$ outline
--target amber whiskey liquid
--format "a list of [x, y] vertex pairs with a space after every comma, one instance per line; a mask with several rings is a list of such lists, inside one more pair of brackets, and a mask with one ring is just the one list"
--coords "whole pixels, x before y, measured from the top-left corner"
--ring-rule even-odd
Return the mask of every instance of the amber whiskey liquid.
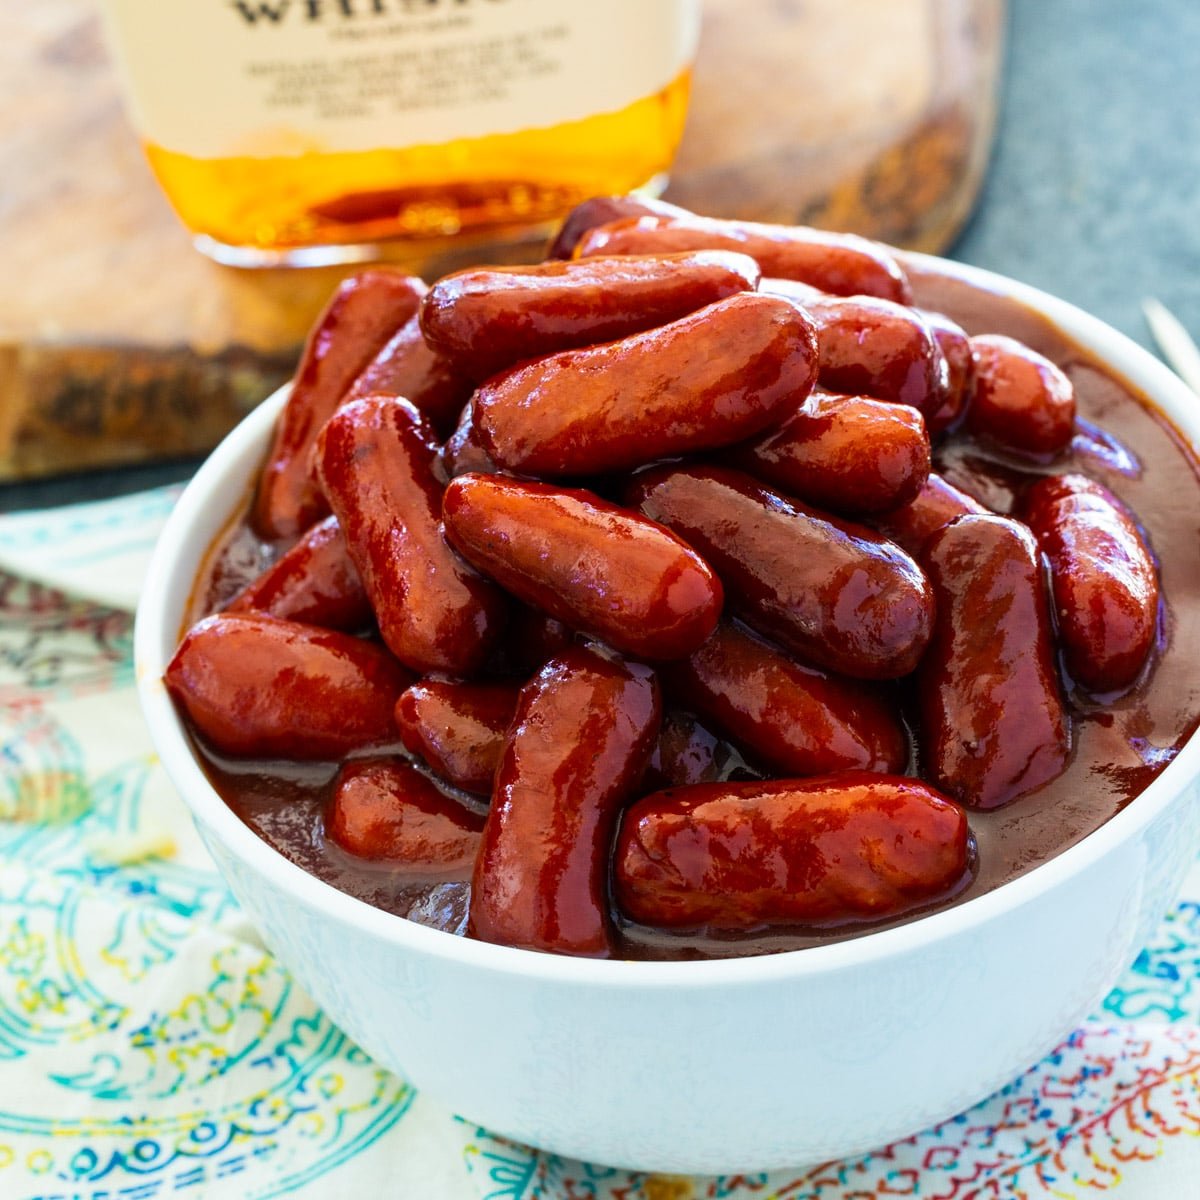
[[553, 220], [591, 195], [623, 193], [662, 179], [682, 135], [691, 72], [684, 70], [665, 87], [620, 109], [546, 127], [456, 140], [445, 144], [299, 156], [199, 158], [145, 142], [147, 157], [162, 187], [188, 229], [221, 245], [256, 249], [266, 253], [316, 245], [342, 245], [494, 233]]
[[550, 222], [587, 196], [660, 186], [683, 131], [698, 16], [696, 0], [606, 0], [604, 6], [551, 0], [171, 0], [104, 0], [111, 37], [150, 164], [180, 218], [208, 254], [235, 265], [332, 262], [374, 257], [420, 258], [424, 247], [448, 242], [512, 238]]

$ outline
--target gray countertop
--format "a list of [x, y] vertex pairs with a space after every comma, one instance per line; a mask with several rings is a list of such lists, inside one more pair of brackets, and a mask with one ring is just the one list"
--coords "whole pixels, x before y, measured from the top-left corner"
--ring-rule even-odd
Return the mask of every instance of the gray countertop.
[[[1010, 0], [1009, 40], [999, 127], [989, 172], [975, 213], [950, 253], [953, 257], [1012, 276], [1056, 294], [1092, 312], [1145, 345], [1152, 346], [1140, 307], [1143, 296], [1156, 295], [1196, 334], [1200, 336], [1200, 0]], [[0, 511], [107, 496], [189, 476], [195, 464], [171, 464], [0, 488]]]
[[1147, 346], [1152, 346], [1140, 307], [1143, 297], [1154, 294], [1200, 337], [1200, 4], [1195, 0], [1010, 0], [1010, 37], [999, 128], [989, 173], [976, 212], [950, 253], [954, 258], [1019, 278], [1081, 306]]

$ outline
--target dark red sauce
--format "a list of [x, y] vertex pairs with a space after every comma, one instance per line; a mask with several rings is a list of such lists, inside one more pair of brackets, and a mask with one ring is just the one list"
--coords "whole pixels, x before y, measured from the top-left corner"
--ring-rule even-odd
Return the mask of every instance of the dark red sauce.
[[[1195, 729], [1200, 713], [1200, 469], [1187, 442], [1148, 401], [1035, 312], [952, 277], [912, 272], [916, 305], [948, 313], [971, 334], [998, 332], [1015, 337], [1059, 364], [1075, 386], [1080, 420], [1071, 449], [1046, 467], [1035, 466], [958, 433], [934, 446], [934, 470], [996, 512], [1009, 513], [1020, 490], [1041, 473], [1082, 472], [1110, 487], [1137, 515], [1159, 562], [1163, 597], [1157, 645], [1136, 687], [1102, 707], [1067, 684], [1074, 734], [1071, 763], [1065, 773], [1039, 791], [997, 811], [969, 813], [977, 847], [977, 868], [968, 886], [939, 908], [977, 897], [1029, 871], [1087, 836], [1130, 802], [1165, 768]], [[200, 758], [213, 785], [239, 817], [274, 848], [313, 875], [377, 907], [460, 934], [465, 926], [468, 885], [464, 877], [431, 880], [427, 872], [357, 860], [324, 837], [323, 816], [336, 766], [235, 762], [215, 756], [200, 746]], [[875, 925], [820, 931], [778, 931], [729, 939], [665, 933], [624, 925], [622, 951], [634, 958], [687, 958], [755, 954], [801, 948], [887, 927]], [[197, 587], [189, 622], [220, 608], [278, 555], [278, 548], [259, 541], [242, 513], [213, 548]], [[745, 763], [735, 757], [723, 765], [725, 777], [745, 774]]]

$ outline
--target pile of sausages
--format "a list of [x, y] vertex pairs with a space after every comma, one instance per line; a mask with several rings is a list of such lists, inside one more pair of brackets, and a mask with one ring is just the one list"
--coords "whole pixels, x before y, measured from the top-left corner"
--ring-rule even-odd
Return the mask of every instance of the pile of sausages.
[[[1134, 686], [1154, 644], [1158, 599], [1155, 563], [1133, 517], [1105, 487], [1080, 475], [1047, 475], [1025, 493], [1018, 518], [994, 514], [931, 472], [930, 441], [958, 428], [1044, 465], [1070, 445], [1076, 420], [1072, 384], [1054, 364], [1005, 336], [971, 337], [943, 315], [916, 310], [904, 271], [884, 248], [846, 235], [702, 218], [658, 202], [612, 197], [586, 202], [571, 215], [543, 265], [461, 271], [432, 285], [382, 268], [346, 280], [313, 331], [275, 435], [250, 516], [257, 533], [286, 552], [227, 607], [186, 634], [165, 680], [199, 738], [226, 756], [339, 762], [325, 832], [353, 854], [471, 878], [469, 934], [496, 943], [589, 956], [619, 953], [619, 922], [729, 932], [889, 918], [955, 893], [971, 876], [973, 846], [964, 808], [994, 809], [1036, 789], [1063, 772], [1072, 742], [1058, 655], [1076, 686], [1101, 695]], [[918, 779], [894, 681], [910, 677], [916, 694]]]

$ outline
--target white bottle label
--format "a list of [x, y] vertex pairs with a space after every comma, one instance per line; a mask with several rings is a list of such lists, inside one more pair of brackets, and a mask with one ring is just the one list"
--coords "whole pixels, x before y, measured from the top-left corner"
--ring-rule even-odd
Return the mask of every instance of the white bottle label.
[[110, 39], [124, 76], [133, 121], [144, 138], [172, 151], [203, 158], [349, 151], [428, 144], [553, 125], [623, 108], [660, 90], [692, 62], [698, 37], [700, 0], [372, 0], [102, 0]]

